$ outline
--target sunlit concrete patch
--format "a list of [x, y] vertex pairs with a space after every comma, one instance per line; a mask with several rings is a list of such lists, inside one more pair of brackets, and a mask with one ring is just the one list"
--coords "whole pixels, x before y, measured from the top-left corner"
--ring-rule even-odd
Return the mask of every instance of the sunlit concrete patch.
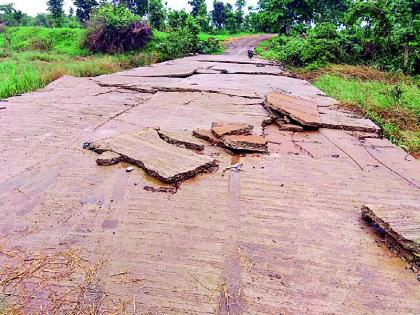
[[267, 148], [268, 141], [264, 137], [251, 135], [230, 135], [228, 136], [224, 136], [222, 139], [224, 146], [230, 149], [237, 151], [251, 152], [268, 153], [268, 146]]
[[248, 124], [240, 123], [215, 122], [213, 122], [212, 125], [212, 131], [218, 138], [229, 135], [247, 135], [251, 134], [253, 129], [254, 129], [254, 126]]

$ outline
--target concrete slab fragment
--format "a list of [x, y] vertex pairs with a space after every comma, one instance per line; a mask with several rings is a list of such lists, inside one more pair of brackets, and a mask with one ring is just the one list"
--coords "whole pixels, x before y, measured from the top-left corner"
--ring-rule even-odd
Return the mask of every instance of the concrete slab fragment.
[[222, 138], [223, 143], [227, 148], [238, 151], [256, 152], [265, 153], [269, 151], [267, 146], [268, 142], [265, 138], [260, 136], [246, 135], [230, 135]]
[[216, 137], [212, 131], [210, 130], [202, 129], [198, 129], [193, 131], [193, 136], [197, 138], [202, 139], [212, 144], [213, 145], [221, 145], [222, 143], [222, 141]]
[[302, 98], [300, 98], [280, 93], [271, 92], [267, 94], [266, 101], [266, 106], [287, 116], [305, 126], [314, 127], [319, 127], [321, 122], [317, 104], [315, 102]]
[[278, 120], [276, 120], [276, 124], [282, 132], [283, 131], [289, 131], [300, 132], [304, 130], [305, 129], [301, 126], [293, 124], [287, 124]]
[[213, 122], [212, 125], [212, 131], [218, 138], [229, 135], [247, 135], [251, 134], [251, 133], [254, 128], [254, 126], [252, 125], [240, 123], [231, 123], [217, 122]]
[[159, 134], [160, 138], [168, 143], [176, 145], [190, 149], [201, 151], [204, 150], [204, 146], [202, 142], [201, 142], [189, 132], [187, 131], [169, 131], [157, 130], [158, 134]]
[[110, 151], [121, 155], [124, 161], [142, 168], [147, 174], [158, 179], [163, 182], [172, 184], [180, 182], [201, 173], [209, 171], [217, 165], [214, 159], [203, 155], [199, 155], [189, 150], [172, 145], [162, 140], [154, 129], [149, 128], [138, 132], [127, 133], [103, 140], [92, 144], [92, 148], [97, 151]]
[[320, 111], [320, 122], [321, 127], [325, 128], [336, 129], [340, 129], [350, 131], [357, 131], [373, 133], [378, 133], [379, 129], [371, 120], [364, 118], [354, 114], [343, 111], [338, 108], [331, 108], [323, 107]]
[[373, 205], [364, 205], [362, 208], [362, 216], [369, 221], [371, 221], [378, 225], [386, 233], [387, 239], [391, 244], [399, 249], [399, 254], [404, 258], [418, 266], [420, 266], [420, 206], [405, 205], [401, 205], [393, 207], [389, 206]]
[[121, 155], [110, 151], [106, 151], [99, 155], [100, 156], [96, 159], [96, 163], [101, 166], [109, 166], [117, 164], [122, 161], [122, 159]]

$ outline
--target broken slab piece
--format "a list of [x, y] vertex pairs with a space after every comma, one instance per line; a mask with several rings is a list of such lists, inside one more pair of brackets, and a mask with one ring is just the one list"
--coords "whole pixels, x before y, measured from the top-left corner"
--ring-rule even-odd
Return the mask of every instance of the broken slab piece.
[[293, 120], [304, 126], [319, 128], [321, 123], [320, 116], [317, 105], [315, 102], [302, 98], [288, 95], [281, 93], [273, 92], [269, 92], [266, 97], [266, 106], [271, 109], [291, 118]]
[[206, 141], [213, 145], [218, 145], [218, 146], [222, 145], [222, 141], [215, 136], [211, 130], [201, 129], [197, 129], [193, 131], [193, 136], [195, 137]]
[[293, 124], [288, 124], [276, 121], [276, 125], [278, 126], [281, 131], [287, 131], [300, 132], [304, 131], [304, 128], [301, 126]]
[[212, 132], [219, 138], [229, 135], [247, 135], [251, 134], [254, 127], [255, 126], [247, 124], [241, 123], [229, 123], [213, 122], [212, 125]]
[[238, 151], [256, 152], [263, 153], [268, 153], [268, 141], [264, 137], [251, 135], [230, 135], [228, 136], [224, 136], [222, 139], [224, 146], [230, 149]]
[[109, 166], [114, 165], [122, 161], [122, 159], [121, 155], [118, 154], [110, 151], [106, 151], [99, 155], [99, 156], [96, 160], [97, 165], [102, 166]]
[[160, 138], [168, 143], [187, 148], [189, 149], [201, 151], [204, 150], [204, 145], [194, 137], [193, 136], [190, 132], [184, 131], [167, 131], [157, 130], [158, 134], [159, 134]]
[[210, 157], [204, 155], [200, 155], [192, 151], [172, 145], [162, 140], [159, 136], [156, 130], [149, 128], [136, 132], [126, 133], [122, 134], [96, 142], [90, 145], [97, 152], [103, 152], [110, 151], [119, 154], [123, 161], [142, 168], [147, 174], [158, 179], [164, 183], [175, 184], [187, 179], [191, 178], [198, 174], [210, 171], [217, 166], [216, 161]]
[[389, 206], [364, 205], [362, 208], [362, 216], [365, 220], [370, 221], [376, 224], [386, 233], [387, 239], [391, 244], [391, 245], [396, 247], [402, 257], [420, 268], [420, 207], [403, 205], [393, 207]]

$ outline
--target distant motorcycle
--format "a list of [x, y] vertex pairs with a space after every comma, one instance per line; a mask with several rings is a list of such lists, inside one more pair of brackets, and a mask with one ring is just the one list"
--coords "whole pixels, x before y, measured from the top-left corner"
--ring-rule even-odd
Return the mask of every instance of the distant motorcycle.
[[248, 49], [248, 55], [249, 59], [252, 59], [254, 57], [254, 53], [255, 54], [253, 49]]

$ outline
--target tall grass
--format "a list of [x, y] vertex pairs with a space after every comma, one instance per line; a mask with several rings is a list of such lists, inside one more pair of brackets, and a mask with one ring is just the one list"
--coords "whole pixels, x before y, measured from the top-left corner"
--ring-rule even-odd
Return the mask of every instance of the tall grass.
[[355, 78], [347, 77], [335, 74], [322, 74], [313, 81], [314, 85], [321, 89], [330, 96], [363, 113], [381, 127], [384, 134], [393, 142], [414, 153], [420, 153], [420, 89], [415, 81], [407, 82], [390, 83], [373, 80], [362, 80]]

